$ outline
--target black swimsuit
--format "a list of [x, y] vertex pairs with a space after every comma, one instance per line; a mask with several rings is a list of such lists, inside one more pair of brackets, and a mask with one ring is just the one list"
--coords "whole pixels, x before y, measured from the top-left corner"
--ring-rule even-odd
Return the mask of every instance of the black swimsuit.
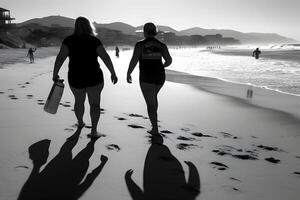
[[165, 81], [165, 70], [162, 61], [162, 51], [166, 48], [167, 48], [165, 44], [154, 38], [148, 38], [144, 40], [137, 43], [137, 45], [140, 45], [142, 52], [139, 59], [140, 75], [140, 82], [148, 83], [153, 84], [159, 85], [163, 85]]
[[98, 56], [96, 50], [100, 45], [102, 45], [101, 41], [97, 38], [93, 36], [89, 35], [75, 36], [77, 35], [72, 35], [65, 38], [63, 42], [68, 48], [69, 52], [69, 68], [68, 77], [69, 85], [74, 88], [80, 89], [97, 85], [103, 82], [103, 75], [102, 71], [98, 62]]

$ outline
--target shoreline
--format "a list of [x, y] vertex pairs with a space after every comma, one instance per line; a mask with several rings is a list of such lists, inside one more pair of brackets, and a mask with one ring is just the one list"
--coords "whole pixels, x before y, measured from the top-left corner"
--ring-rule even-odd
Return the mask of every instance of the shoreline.
[[[9, 49], [0, 49], [0, 69], [3, 68], [4, 68], [8, 65], [12, 65], [20, 63], [27, 64], [25, 63], [29, 63], [29, 58], [26, 57], [28, 49], [15, 49], [11, 48]], [[59, 47], [41, 47], [37, 49], [37, 50], [34, 54], [35, 61], [36, 60], [46, 58], [53, 56], [56, 56], [59, 50]]]
[[[287, 61], [300, 63], [300, 58], [298, 57], [300, 50], [290, 50], [282, 49], [284, 50], [272, 49], [261, 49], [262, 53], [260, 56], [260, 59], [268, 59], [280, 61]], [[218, 49], [213, 51], [210, 51], [211, 53], [220, 55], [229, 56], [241, 56], [252, 57], [252, 53], [254, 49], [235, 49], [226, 48], [222, 49]], [[289, 52], [289, 53], [293, 52], [293, 54], [289, 57], [285, 56], [287, 55], [282, 56], [283, 53], [284, 55], [284, 52]]]
[[293, 108], [300, 107], [300, 97], [295, 95], [283, 93], [274, 90], [270, 90], [266, 88], [252, 86], [254, 93], [252, 98], [247, 98], [246, 96], [249, 85], [240, 83], [236, 83], [223, 80], [211, 77], [204, 77], [182, 72], [166, 69], [167, 77], [167, 81], [189, 85], [197, 89], [211, 93], [229, 97], [236, 99], [238, 101], [242, 101], [243, 103], [258, 107], [269, 109], [289, 114], [296, 118], [294, 119], [300, 122], [300, 111]]
[[[284, 106], [278, 101], [269, 105], [266, 99], [274, 102], [273, 97], [282, 99], [286, 99], [294, 105], [298, 105], [300, 108], [300, 103], [295, 103], [300, 100], [300, 96], [296, 94], [293, 94], [263, 87], [257, 86], [250, 84], [239, 83], [214, 77], [200, 76], [174, 70], [166, 69], [166, 81], [177, 83], [185, 84], [200, 90], [215, 94], [216, 94], [233, 98], [238, 101], [254, 106], [278, 111], [290, 114], [300, 120], [300, 111], [296, 111], [289, 106]], [[59, 49], [58, 47], [48, 47], [44, 48], [39, 48], [35, 56], [36, 59], [43, 59], [53, 57], [56, 55]], [[24, 64], [25, 60], [15, 60], [7, 62], [2, 66], [0, 61], [0, 69], [9, 65], [19, 65]], [[246, 98], [246, 92], [249, 87], [252, 87], [254, 91], [254, 98]], [[265, 98], [256, 98], [257, 94], [260, 97], [265, 96]], [[222, 54], [221, 52], [211, 52], [213, 53]], [[17, 58], [21, 55], [17, 54]]]

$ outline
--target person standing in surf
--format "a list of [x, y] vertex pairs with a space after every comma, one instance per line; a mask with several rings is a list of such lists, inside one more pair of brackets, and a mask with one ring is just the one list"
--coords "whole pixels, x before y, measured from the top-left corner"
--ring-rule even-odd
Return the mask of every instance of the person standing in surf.
[[[158, 100], [157, 96], [165, 81], [165, 67], [167, 67], [172, 63], [172, 59], [166, 45], [155, 38], [157, 31], [156, 26], [152, 23], [146, 23], [143, 28], [144, 34], [145, 39], [136, 43], [134, 50], [133, 55], [130, 62], [127, 73], [127, 82], [132, 84], [131, 74], [138, 62], [140, 71], [139, 77], [140, 87], [146, 103], [147, 107], [148, 115], [150, 119], [152, 127], [152, 131], [148, 131], [151, 135], [159, 134], [158, 125], [158, 119], [157, 115], [158, 107]], [[163, 57], [164, 63], [162, 60]]]
[[58, 81], [59, 79], [58, 73], [66, 58], [69, 57], [69, 63], [68, 80], [70, 87], [75, 99], [74, 111], [77, 119], [79, 128], [83, 128], [85, 125], [83, 118], [85, 108], [84, 105], [87, 94], [90, 106], [90, 114], [92, 126], [91, 133], [88, 135], [95, 138], [100, 136], [97, 131], [97, 127], [100, 116], [100, 104], [101, 94], [104, 84], [103, 74], [98, 61], [98, 56], [101, 58], [111, 74], [111, 80], [113, 84], [116, 84], [118, 80], [111, 60], [100, 40], [96, 36], [95, 29], [86, 17], [78, 17], [75, 22], [75, 26], [74, 33], [63, 40], [59, 53], [56, 58], [53, 74], [53, 81]]
[[254, 58], [259, 59], [259, 57], [261, 53], [262, 52], [258, 49], [260, 48], [255, 48], [257, 49], [253, 51], [252, 57], [256, 57]]
[[28, 51], [27, 57], [29, 57], [30, 61], [30, 63], [34, 63], [34, 52], [38, 49], [36, 48], [29, 48]]

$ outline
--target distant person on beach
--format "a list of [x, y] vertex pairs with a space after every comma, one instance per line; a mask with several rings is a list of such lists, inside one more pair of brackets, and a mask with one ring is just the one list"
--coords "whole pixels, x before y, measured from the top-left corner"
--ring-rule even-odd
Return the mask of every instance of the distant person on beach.
[[115, 48], [115, 54], [118, 59], [119, 56], [119, 51], [120, 51], [117, 45]]
[[116, 84], [118, 80], [111, 60], [100, 40], [96, 37], [95, 29], [86, 17], [78, 17], [75, 22], [75, 26], [74, 33], [63, 40], [59, 54], [57, 56], [54, 66], [53, 77], [53, 81], [58, 81], [59, 79], [58, 73], [66, 58], [69, 57], [69, 62], [68, 81], [72, 92], [75, 98], [75, 103], [74, 108], [76, 117], [78, 121], [78, 127], [84, 128], [85, 124], [83, 120], [84, 110], [84, 105], [87, 94], [90, 106], [90, 112], [92, 127], [90, 137], [98, 137], [100, 136], [97, 131], [97, 127], [100, 116], [100, 104], [101, 94], [104, 84], [103, 74], [97, 59], [98, 55], [101, 58], [111, 74], [111, 80], [113, 84]]
[[[127, 82], [132, 83], [131, 73], [139, 61], [140, 74], [139, 75], [140, 87], [145, 100], [146, 101], [148, 114], [152, 125], [152, 130], [148, 132], [153, 135], [159, 133], [158, 128], [157, 120], [158, 101], [157, 96], [165, 81], [165, 67], [167, 67], [172, 63], [172, 59], [169, 53], [168, 49], [166, 45], [155, 38], [157, 34], [156, 26], [152, 23], [146, 23], [143, 28], [144, 34], [145, 39], [136, 43], [134, 50], [133, 55], [131, 59], [127, 73]], [[162, 63], [162, 57], [165, 60]]]
[[252, 57], [256, 57], [254, 58], [259, 59], [259, 57], [261, 53], [262, 52], [258, 49], [260, 48], [256, 48], [253, 52]]
[[37, 48], [29, 48], [28, 51], [27, 57], [29, 57], [30, 61], [30, 63], [34, 63], [34, 52], [35, 52]]
[[247, 98], [252, 98], [253, 96], [253, 86], [249, 86], [247, 90]]

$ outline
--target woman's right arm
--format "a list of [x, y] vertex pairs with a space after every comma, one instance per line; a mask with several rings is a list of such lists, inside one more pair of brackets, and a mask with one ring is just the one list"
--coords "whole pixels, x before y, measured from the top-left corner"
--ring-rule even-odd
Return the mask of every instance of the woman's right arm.
[[57, 56], [55, 61], [53, 73], [53, 77], [52, 79], [53, 81], [57, 81], [59, 78], [58, 73], [62, 65], [66, 59], [69, 53], [68, 47], [64, 44], [62, 44], [59, 52]]
[[171, 57], [169, 52], [167, 46], [164, 46], [162, 53], [162, 55], [165, 61], [163, 65], [165, 66], [163, 67], [169, 67], [167, 66], [171, 65], [172, 61], [172, 57]]
[[133, 52], [133, 55], [130, 62], [127, 73], [127, 81], [128, 83], [132, 83], [131, 74], [136, 66], [138, 62], [141, 52], [141, 48], [140, 45], [136, 44]]

